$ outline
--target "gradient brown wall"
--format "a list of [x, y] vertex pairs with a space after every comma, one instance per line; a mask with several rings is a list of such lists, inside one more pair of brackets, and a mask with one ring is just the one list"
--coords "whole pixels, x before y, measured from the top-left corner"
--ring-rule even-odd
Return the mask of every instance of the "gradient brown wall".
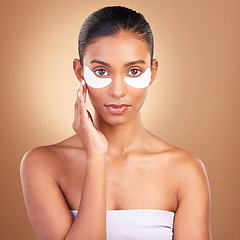
[[145, 125], [148, 129], [169, 143], [185, 149], [200, 158], [206, 166], [211, 187], [212, 199], [212, 231], [213, 239], [220, 240], [240, 239], [239, 221], [240, 211], [239, 175], [240, 115], [239, 111], [240, 107], [240, 1], [225, 0], [207, 1], [184, 0], [180, 1], [147, 0], [111, 1], [90, 0], [86, 1], [53, 1], [12, 0], [1, 2], [0, 22], [1, 26], [1, 57], [0, 61], [1, 71], [1, 151], [0, 174], [1, 193], [0, 204], [0, 239], [35, 239], [27, 215], [23, 199], [19, 175], [19, 165], [24, 153], [33, 147], [55, 143], [74, 134], [72, 129], [73, 113], [77, 83], [72, 70], [72, 61], [77, 55], [77, 37], [81, 24], [90, 13], [103, 6], [119, 4], [133, 8], [143, 13], [151, 25], [155, 38], [155, 56], [159, 61], [159, 71], [155, 83], [151, 86], [142, 114]]

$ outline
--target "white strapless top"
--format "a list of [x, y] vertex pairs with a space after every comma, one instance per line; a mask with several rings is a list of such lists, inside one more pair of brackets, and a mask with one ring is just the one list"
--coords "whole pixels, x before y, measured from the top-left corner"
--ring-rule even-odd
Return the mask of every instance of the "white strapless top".
[[[107, 240], [172, 240], [173, 234], [173, 229], [174, 213], [169, 211], [150, 209], [133, 209], [129, 210], [107, 210], [106, 220]], [[74, 217], [76, 217], [78, 210], [71, 210]]]

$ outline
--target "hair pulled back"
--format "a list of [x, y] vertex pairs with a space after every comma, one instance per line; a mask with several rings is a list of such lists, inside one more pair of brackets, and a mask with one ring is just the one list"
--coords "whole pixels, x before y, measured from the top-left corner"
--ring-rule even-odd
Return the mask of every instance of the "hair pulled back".
[[149, 49], [151, 56], [151, 63], [153, 58], [153, 47], [154, 45], [152, 32], [150, 26], [142, 14], [135, 11], [131, 9], [121, 6], [108, 6], [110, 7], [105, 7], [94, 12], [86, 18], [81, 28], [78, 39], [78, 47], [79, 55], [81, 66], [83, 66], [83, 57], [86, 47], [95, 41], [98, 37], [111, 36], [115, 35], [121, 31], [124, 31], [132, 33], [136, 35], [136, 38], [141, 39], [145, 41]]

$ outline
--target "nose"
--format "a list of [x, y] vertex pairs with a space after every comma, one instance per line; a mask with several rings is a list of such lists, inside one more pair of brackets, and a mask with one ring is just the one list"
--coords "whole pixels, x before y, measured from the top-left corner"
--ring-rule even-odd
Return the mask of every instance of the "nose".
[[118, 99], [124, 97], [127, 93], [126, 82], [125, 84], [124, 77], [126, 76], [120, 76], [120, 74], [112, 77], [112, 81], [110, 85], [110, 89], [109, 92], [110, 96], [111, 96]]

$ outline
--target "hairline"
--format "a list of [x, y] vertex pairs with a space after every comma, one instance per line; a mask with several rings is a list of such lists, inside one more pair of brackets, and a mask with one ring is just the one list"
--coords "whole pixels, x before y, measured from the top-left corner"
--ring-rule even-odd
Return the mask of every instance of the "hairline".
[[98, 39], [106, 37], [116, 37], [117, 35], [129, 33], [134, 36], [137, 40], [141, 40], [141, 41], [145, 42], [146, 45], [148, 50], [149, 50], [151, 57], [151, 65], [152, 67], [153, 58], [153, 54], [149, 48], [149, 46], [146, 39], [144, 37], [144, 32], [143, 34], [131, 31], [132, 30], [123, 29], [125, 28], [121, 28], [115, 33], [103, 36], [96, 36], [91, 39], [88, 43], [86, 43], [84, 50], [82, 54], [82, 62], [79, 55], [79, 57], [80, 63], [83, 68], [83, 59], [86, 51], [88, 47], [89, 46], [95, 43]]

